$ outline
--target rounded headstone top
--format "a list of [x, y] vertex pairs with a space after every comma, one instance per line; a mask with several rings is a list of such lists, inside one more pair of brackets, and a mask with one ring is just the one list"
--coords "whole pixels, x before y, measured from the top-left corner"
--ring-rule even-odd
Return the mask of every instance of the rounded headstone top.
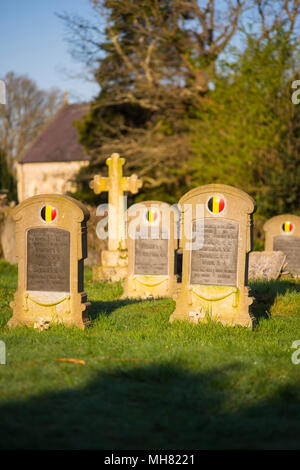
[[59, 211], [61, 207], [65, 207], [69, 211], [74, 211], [74, 217], [80, 222], [87, 221], [90, 216], [89, 212], [83, 203], [69, 196], [57, 194], [43, 194], [41, 195], [37, 195], [24, 200], [24, 201], [15, 207], [12, 213], [13, 218], [17, 221], [21, 215], [28, 209], [34, 206], [41, 206], [41, 213], [40, 215], [43, 220], [49, 219], [49, 221], [54, 221], [56, 217], [57, 213], [57, 207]]
[[291, 214], [282, 214], [273, 217], [267, 220], [263, 227], [263, 231], [268, 231], [271, 227], [276, 226], [281, 227], [282, 223], [291, 222], [294, 226], [296, 223], [300, 226], [300, 216], [295, 215]]
[[207, 199], [207, 203], [209, 204], [210, 197], [219, 196], [220, 200], [220, 207], [222, 208], [223, 202], [225, 206], [225, 201], [222, 201], [222, 195], [226, 199], [233, 198], [242, 200], [245, 204], [245, 211], [250, 214], [255, 212], [257, 207], [254, 199], [245, 192], [235, 187], [229, 185], [219, 184], [210, 184], [206, 185], [200, 186], [191, 190], [181, 197], [179, 201], [179, 205], [182, 205], [193, 202], [196, 202], [198, 197]]

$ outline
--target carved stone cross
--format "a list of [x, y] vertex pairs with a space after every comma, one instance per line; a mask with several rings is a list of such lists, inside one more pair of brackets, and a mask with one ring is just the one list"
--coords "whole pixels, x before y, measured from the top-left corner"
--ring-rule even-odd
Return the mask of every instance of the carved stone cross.
[[124, 191], [128, 191], [135, 195], [142, 186], [142, 180], [138, 179], [137, 175], [133, 174], [129, 177], [123, 177], [123, 166], [125, 162], [125, 158], [120, 158], [119, 154], [114, 153], [106, 161], [108, 168], [108, 177], [103, 177], [100, 175], [95, 175], [93, 181], [91, 181], [90, 186], [97, 195], [105, 191], [109, 193], [108, 203], [109, 201], [108, 220], [108, 251], [114, 251], [120, 249], [124, 249], [125, 239], [124, 200]]

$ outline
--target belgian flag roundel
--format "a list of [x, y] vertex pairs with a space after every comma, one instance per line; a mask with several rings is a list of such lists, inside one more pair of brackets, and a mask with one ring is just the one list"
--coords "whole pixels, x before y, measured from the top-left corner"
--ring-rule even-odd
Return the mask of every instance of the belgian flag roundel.
[[209, 211], [215, 214], [219, 214], [220, 213], [224, 210], [225, 206], [225, 201], [222, 197], [218, 196], [212, 196], [208, 201], [208, 207]]
[[153, 223], [157, 221], [158, 217], [158, 212], [155, 210], [149, 209], [148, 211], [147, 209], [146, 215], [146, 219], [149, 223]]
[[286, 233], [288, 233], [292, 231], [293, 229], [293, 224], [290, 222], [288, 221], [282, 224], [282, 231]]
[[41, 211], [41, 215], [42, 219], [46, 222], [51, 222], [55, 220], [57, 213], [56, 208], [50, 205], [47, 205], [43, 207]]

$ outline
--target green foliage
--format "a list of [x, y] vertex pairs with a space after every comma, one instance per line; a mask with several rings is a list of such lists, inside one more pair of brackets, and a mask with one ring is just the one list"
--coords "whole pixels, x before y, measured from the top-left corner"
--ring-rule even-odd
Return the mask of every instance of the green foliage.
[[[145, 181], [138, 200], [160, 198], [169, 202], [176, 202], [190, 183], [188, 161], [190, 149], [186, 141], [186, 118], [189, 114], [189, 106], [199, 104], [207, 90], [208, 72], [219, 55], [236, 30], [240, 9], [239, 1], [219, 7], [218, 12], [213, 8], [193, 2], [168, 0], [156, 1], [143, 0], [139, 2], [118, 0], [94, 1], [95, 23], [102, 14], [101, 26], [95, 26], [76, 18], [64, 17], [73, 34], [72, 49], [86, 61], [94, 61], [96, 82], [102, 87], [99, 94], [93, 101], [89, 115], [78, 126], [81, 143], [92, 157], [91, 164], [84, 173], [80, 172], [77, 179], [81, 197], [89, 191], [86, 182], [86, 175], [105, 171], [105, 159], [113, 152], [119, 152], [127, 161], [125, 172], [136, 173]], [[209, 28], [202, 25], [209, 24]], [[92, 51], [91, 44], [95, 46]]]
[[279, 30], [271, 38], [258, 42], [249, 37], [247, 45], [243, 53], [237, 55], [234, 61], [220, 63], [220, 69], [215, 81], [215, 88], [207, 95], [201, 111], [195, 113], [191, 134], [193, 153], [191, 165], [193, 169], [193, 186], [215, 182], [233, 185], [246, 191], [255, 198], [258, 208], [256, 221], [260, 227], [263, 219], [285, 212], [300, 213], [300, 185], [299, 120], [299, 110], [291, 101], [291, 83], [294, 70], [295, 50], [286, 34]]
[[[136, 173], [144, 179], [144, 185], [135, 200], [155, 199], [175, 203], [187, 190], [199, 185], [217, 182], [239, 187], [254, 197], [258, 210], [255, 220], [255, 247], [260, 250], [263, 245], [262, 225], [266, 218], [285, 212], [300, 213], [300, 140], [299, 109], [291, 100], [292, 91], [291, 82], [296, 79], [299, 60], [299, 42], [295, 33], [299, 12], [286, 2], [246, 2], [243, 9], [240, 2], [221, 2], [215, 9], [207, 6], [215, 2], [191, 2], [167, 0], [162, 2], [140, 1], [99, 0], [94, 2], [96, 19], [101, 11], [104, 15], [104, 23], [98, 28], [79, 19], [65, 18], [73, 33], [74, 44], [86, 60], [95, 61], [95, 79], [102, 89], [92, 104], [90, 114], [78, 126], [81, 142], [92, 157], [92, 163], [78, 174], [79, 198], [93, 201], [87, 182], [93, 173], [106, 172], [105, 160], [114, 151], [126, 158], [125, 174]], [[229, 49], [238, 27], [240, 15], [249, 24], [240, 35], [240, 50]], [[248, 10], [254, 15], [252, 25], [247, 16]], [[90, 49], [92, 43], [95, 47], [94, 51]]]

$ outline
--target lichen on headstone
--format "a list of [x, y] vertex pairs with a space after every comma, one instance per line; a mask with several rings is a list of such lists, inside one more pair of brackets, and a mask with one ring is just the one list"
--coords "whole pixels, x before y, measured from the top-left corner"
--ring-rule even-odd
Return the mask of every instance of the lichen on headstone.
[[264, 251], [262, 252], [251, 252], [249, 258], [249, 266], [248, 279], [251, 280], [266, 280], [266, 281], [279, 279], [280, 274], [284, 271], [286, 264], [286, 256], [283, 252], [279, 251]]

